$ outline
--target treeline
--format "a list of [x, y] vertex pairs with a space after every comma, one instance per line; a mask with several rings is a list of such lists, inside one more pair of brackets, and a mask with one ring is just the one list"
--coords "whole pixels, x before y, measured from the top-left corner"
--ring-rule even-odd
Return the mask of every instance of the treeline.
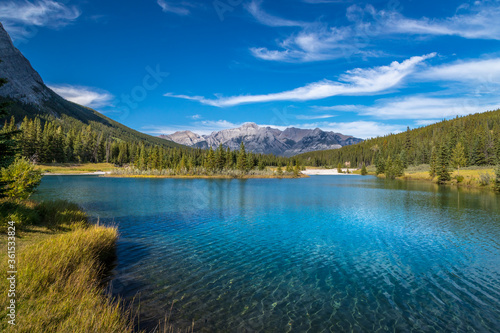
[[439, 161], [451, 163], [454, 151], [460, 161], [459, 166], [470, 166], [493, 165], [499, 163], [500, 153], [500, 110], [460, 117], [450, 120], [445, 120], [435, 124], [411, 130], [408, 128], [406, 132], [398, 134], [392, 134], [367, 140], [355, 145], [342, 147], [341, 149], [320, 151], [302, 154], [297, 157], [302, 164], [313, 166], [336, 166], [340, 163], [348, 163], [352, 167], [360, 167], [364, 164], [369, 165], [378, 165], [379, 168], [383, 168], [383, 164], [389, 159], [393, 172], [398, 173], [409, 165], [418, 165], [423, 164], [438, 165]]
[[127, 141], [111, 136], [108, 131], [97, 131], [92, 126], [76, 122], [69, 129], [65, 129], [59, 119], [49, 120], [38, 117], [31, 119], [27, 117], [18, 125], [13, 117], [5, 123], [1, 131], [8, 132], [20, 129], [19, 133], [15, 137], [18, 142], [20, 155], [35, 163], [43, 164], [54, 163], [113, 163], [120, 166], [131, 166], [141, 170], [152, 170], [175, 169], [187, 171], [201, 166], [210, 172], [225, 170], [235, 170], [247, 171], [257, 168], [261, 170], [268, 166], [274, 166], [297, 165], [295, 161], [287, 158], [270, 155], [256, 154], [246, 151], [243, 143], [238, 151], [232, 151], [221, 146], [215, 150], [211, 149], [207, 150], [188, 148], [171, 148], [153, 144], [149, 142], [136, 140]]

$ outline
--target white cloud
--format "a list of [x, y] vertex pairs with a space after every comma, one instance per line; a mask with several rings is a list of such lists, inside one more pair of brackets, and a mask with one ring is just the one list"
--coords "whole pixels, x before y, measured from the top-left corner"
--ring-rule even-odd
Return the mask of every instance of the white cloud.
[[418, 77], [426, 79], [435, 80], [460, 81], [461, 82], [472, 83], [476, 86], [478, 82], [485, 84], [491, 83], [492, 84], [500, 83], [500, 58], [495, 58], [493, 59], [477, 59], [466, 61], [460, 61], [450, 64], [429, 68], [425, 71], [417, 75]]
[[188, 1], [176, 1], [178, 2], [163, 0], [157, 0], [157, 4], [161, 7], [164, 12], [168, 12], [183, 16], [189, 15], [190, 13], [190, 9], [196, 6]]
[[415, 125], [420, 126], [427, 126], [438, 122], [442, 120], [434, 119], [429, 119], [427, 120], [416, 120], [414, 121]]
[[194, 120], [201, 119], [202, 117], [201, 115], [197, 114], [193, 115], [187, 117], [190, 118]]
[[242, 124], [238, 124], [225, 120], [211, 121], [213, 120], [208, 120], [204, 121], [194, 122], [192, 124], [186, 125], [160, 126], [154, 125], [141, 127], [148, 133], [154, 135], [171, 134], [180, 131], [190, 131], [200, 135], [208, 135], [215, 131], [220, 131], [226, 129], [236, 128], [241, 126]]
[[[428, 35], [453, 35], [471, 39], [489, 39], [500, 40], [500, 22], [498, 18], [500, 15], [500, 7], [496, 1], [477, 1], [471, 6], [460, 6], [456, 15], [442, 19], [434, 19], [422, 18], [417, 20], [406, 18], [399, 14], [392, 12], [379, 12], [378, 15], [385, 21], [385, 26], [393, 33], [404, 33]], [[458, 12], [464, 11], [464, 13], [458, 13]]]
[[0, 21], [4, 24], [5, 28], [11, 35], [15, 39], [19, 39], [28, 36], [34, 32], [27, 27], [45, 27], [56, 28], [68, 25], [79, 17], [81, 13], [76, 7], [69, 7], [60, 2], [47, 0], [43, 0], [31, 2], [24, 0], [19, 1], [8, 1], [0, 3]]
[[261, 9], [260, 5], [262, 2], [262, 0], [254, 0], [247, 4], [246, 8], [253, 17], [262, 24], [273, 27], [283, 27], [290, 26], [288, 27], [297, 26], [307, 26], [308, 23], [303, 22], [284, 19], [267, 13]]
[[297, 114], [296, 119], [307, 120], [326, 119], [331, 118], [333, 117], [336, 117], [336, 115], [326, 114], [322, 115], [298, 115]]
[[416, 67], [425, 60], [433, 57], [437, 54], [433, 53], [428, 55], [412, 57], [400, 63], [395, 61], [388, 66], [383, 66], [366, 69], [359, 68], [351, 70], [340, 76], [339, 81], [335, 82], [328, 80], [319, 81], [293, 90], [262, 95], [248, 95], [228, 97], [220, 97], [216, 99], [208, 99], [198, 96], [175, 95], [170, 93], [164, 94], [168, 97], [173, 97], [199, 101], [204, 104], [219, 107], [226, 107], [249, 103], [256, 103], [276, 101], [300, 101], [317, 100], [339, 95], [367, 95], [380, 93], [396, 86], [407, 76], [415, 71]]
[[399, 125], [387, 124], [371, 121], [356, 121], [352, 122], [323, 122], [311, 124], [306, 124], [300, 125], [309, 128], [318, 127], [325, 131], [332, 131], [337, 133], [341, 133], [345, 135], [351, 135], [358, 138], [366, 139], [374, 137], [386, 135], [390, 133], [400, 133], [406, 129], [406, 125]]
[[[370, 116], [383, 119], [412, 119], [421, 120], [450, 118], [452, 117], [471, 114], [500, 108], [500, 103], [494, 98], [477, 98], [471, 97], [441, 98], [423, 95], [418, 95], [403, 98], [387, 99], [380, 100], [373, 106], [366, 106], [362, 105], [354, 106], [348, 106], [349, 109], [356, 112], [361, 115]], [[336, 110], [337, 107], [333, 106], [329, 110]], [[341, 109], [345, 106], [337, 106]]]
[[[500, 7], [497, 1], [477, 1], [471, 6], [460, 6], [455, 15], [447, 18], [437, 19], [422, 18], [418, 19], [411, 19], [394, 10], [376, 10], [372, 5], [368, 5], [363, 8], [357, 5], [352, 5], [347, 9], [346, 15], [351, 24], [343, 26], [331, 26], [318, 22], [307, 23], [291, 21], [265, 13], [259, 6], [259, 2], [254, 1], [248, 11], [261, 23], [272, 27], [289, 26], [295, 26], [300, 28], [278, 43], [277, 48], [255, 47], [250, 48], [251, 53], [256, 57], [265, 60], [291, 62], [307, 62], [334, 59], [356, 55], [367, 57], [375, 57], [380, 56], [380, 52], [367, 50], [373, 45], [375, 39], [389, 36], [406, 35], [441, 36], [458, 36], [470, 39], [489, 39], [500, 40]], [[313, 0], [307, 2], [319, 2]]]
[[93, 108], [97, 108], [111, 105], [114, 96], [108, 92], [103, 90], [91, 87], [78, 86], [72, 85], [51, 85], [48, 87], [64, 98], [72, 102], [89, 107]]

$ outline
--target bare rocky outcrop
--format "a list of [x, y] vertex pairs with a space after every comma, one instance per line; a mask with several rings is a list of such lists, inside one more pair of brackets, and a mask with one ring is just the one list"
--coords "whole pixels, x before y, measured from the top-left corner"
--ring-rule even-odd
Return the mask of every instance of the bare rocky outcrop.
[[28, 104], [33, 104], [37, 106], [41, 106], [43, 102], [51, 98], [54, 93], [46, 87], [41, 77], [33, 68], [30, 63], [13, 44], [11, 39], [0, 22], [0, 61], [0, 77], [7, 79], [9, 81], [0, 88], [0, 96], [10, 98]]

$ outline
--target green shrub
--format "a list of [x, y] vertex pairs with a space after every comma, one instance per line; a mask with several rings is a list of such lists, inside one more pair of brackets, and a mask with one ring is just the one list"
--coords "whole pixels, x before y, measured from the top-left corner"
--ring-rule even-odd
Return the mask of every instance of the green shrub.
[[361, 170], [361, 175], [367, 175], [368, 172], [367, 171], [365, 163], [363, 162]]
[[464, 178], [464, 176], [457, 175], [455, 178], [457, 181], [457, 183], [459, 183], [463, 182]]
[[490, 174], [486, 173], [480, 173], [479, 184], [482, 186], [488, 186], [490, 184], [491, 178]]
[[4, 169], [2, 171], [1, 177], [3, 181], [7, 183], [6, 188], [6, 195], [13, 198], [26, 199], [35, 191], [36, 187], [40, 184], [42, 176], [40, 171], [36, 170], [35, 169], [34, 165], [24, 158], [18, 158], [15, 162]]

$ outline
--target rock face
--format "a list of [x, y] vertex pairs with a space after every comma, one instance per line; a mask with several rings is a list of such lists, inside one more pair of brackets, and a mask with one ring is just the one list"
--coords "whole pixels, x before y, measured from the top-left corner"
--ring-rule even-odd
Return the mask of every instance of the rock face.
[[30, 63], [13, 44], [11, 39], [0, 22], [0, 61], [0, 77], [7, 79], [9, 81], [0, 88], [0, 96], [5, 97], [9, 97], [27, 104], [33, 104], [39, 106], [46, 100], [52, 97], [54, 93], [44, 85], [43, 81], [39, 74], [34, 70]]
[[254, 123], [246, 123], [238, 128], [224, 130], [207, 135], [202, 136], [189, 131], [178, 132], [168, 135], [161, 135], [160, 137], [177, 143], [193, 147], [206, 148], [217, 148], [220, 144], [233, 150], [238, 150], [242, 141], [246, 149], [255, 153], [269, 154], [273, 154], [281, 156], [291, 156], [312, 151], [341, 148], [342, 146], [355, 144], [363, 140], [354, 137], [332, 132], [326, 132], [317, 128], [313, 130], [309, 129], [288, 128], [283, 131], [269, 127], [260, 127]]

